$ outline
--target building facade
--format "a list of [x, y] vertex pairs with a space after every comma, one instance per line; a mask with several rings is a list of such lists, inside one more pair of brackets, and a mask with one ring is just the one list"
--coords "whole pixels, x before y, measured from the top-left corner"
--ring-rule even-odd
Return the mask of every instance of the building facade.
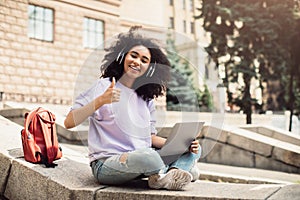
[[[192, 0], [142, 0], [138, 1], [130, 0], [35, 0], [1, 0], [0, 5], [0, 42], [0, 91], [2, 95], [2, 99], [10, 101], [64, 104], [70, 105], [74, 96], [94, 82], [100, 75], [99, 68], [103, 54], [103, 48], [108, 45], [119, 32], [126, 31], [133, 25], [141, 25], [147, 29], [152, 36], [156, 36], [160, 39], [165, 40], [168, 32], [172, 31], [180, 54], [184, 58], [190, 61], [195, 71], [195, 84], [207, 84], [213, 93], [218, 77], [216, 71], [209, 71], [205, 66], [206, 56], [203, 49], [207, 40], [204, 32], [201, 28], [201, 22], [193, 18], [198, 15], [197, 10], [200, 1]], [[161, 108], [165, 105], [161, 99]]]
[[85, 21], [90, 21], [91, 25], [96, 20], [100, 21], [100, 26], [104, 25], [103, 33], [102, 37], [109, 37], [120, 30], [119, 19], [120, 1], [85, 1], [63, 0], [54, 1], [40, 0], [6, 0], [1, 1], [0, 16], [1, 25], [0, 32], [1, 43], [0, 48], [1, 55], [0, 91], [4, 92], [4, 98], [7, 100], [33, 102], [40, 102], [71, 104], [76, 79], [81, 66], [93, 49], [87, 41], [84, 41], [84, 31], [90, 32], [92, 37], [94, 30], [84, 27]]

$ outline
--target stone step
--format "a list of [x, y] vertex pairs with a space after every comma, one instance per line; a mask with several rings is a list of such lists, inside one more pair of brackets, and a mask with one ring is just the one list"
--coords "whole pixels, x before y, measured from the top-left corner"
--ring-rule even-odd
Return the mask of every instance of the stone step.
[[201, 162], [197, 164], [199, 169], [201, 173], [200, 178], [202, 180], [206, 180], [218, 182], [242, 183], [249, 184], [300, 184], [300, 174], [295, 174], [283, 172], [267, 170], [254, 168], [239, 167], [223, 165], [218, 164], [206, 163], [201, 163]]
[[184, 200], [207, 199], [292, 199], [298, 199], [300, 192], [300, 184], [257, 184], [223, 183], [212, 182], [200, 180], [190, 184], [184, 191], [153, 190], [148, 188], [146, 179], [133, 181], [125, 185], [117, 186], [112, 186], [102, 185], [96, 182], [92, 175], [87, 158], [82, 152], [69, 148], [69, 146], [62, 144], [63, 152], [63, 158], [57, 161], [58, 166], [55, 168], [46, 168], [41, 165], [26, 162], [22, 156], [20, 132], [22, 126], [16, 124], [0, 116], [0, 133], [1, 137], [0, 144], [0, 169], [2, 173], [0, 173], [0, 196], [5, 198], [17, 200], [22, 199], [64, 199], [68, 200], [79, 199], [109, 200], [112, 199], [133, 199], [166, 200]]
[[292, 133], [288, 131], [287, 131], [277, 128], [267, 125], [248, 124], [247, 125], [239, 126], [240, 128], [252, 131], [272, 138], [277, 139], [281, 141], [288, 142], [288, 143], [300, 146], [300, 133], [298, 133], [298, 136], [296, 133]]
[[[219, 126], [205, 125], [199, 137], [203, 152], [201, 162], [212, 163], [252, 168], [260, 168], [268, 170], [273, 170], [294, 173], [300, 173], [300, 146], [264, 135], [236, 127], [224, 124], [223, 126]], [[65, 129], [63, 123], [64, 118], [68, 110], [68, 106], [59, 105], [43, 104], [42, 106], [49, 109], [56, 114], [57, 120], [57, 128], [60, 141], [65, 142], [69, 142], [77, 144], [86, 144], [88, 126], [84, 124], [70, 130]], [[23, 109], [25, 108], [29, 110], [41, 105], [25, 103], [22, 106], [20, 103], [8, 102], [4, 104], [6, 107]], [[170, 127], [159, 128], [159, 134], [166, 137], [172, 128]]]
[[[197, 162], [197, 166], [201, 173], [199, 179], [208, 181], [224, 183], [232, 183], [255, 184], [291, 184], [300, 183], [300, 174], [295, 174], [275, 171], [253, 168], [239, 167], [217, 164]], [[87, 157], [88, 153], [88, 149], [86, 146], [69, 144], [62, 144], [66, 147], [75, 151], [80, 154], [84, 157]]]

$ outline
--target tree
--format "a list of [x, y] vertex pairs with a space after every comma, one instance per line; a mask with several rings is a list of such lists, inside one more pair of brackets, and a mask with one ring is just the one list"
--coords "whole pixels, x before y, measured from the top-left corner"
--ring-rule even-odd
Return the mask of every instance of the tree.
[[298, 77], [300, 74], [300, 57], [299, 59], [300, 51], [300, 18], [296, 17], [295, 24], [295, 29], [292, 30], [292, 35], [291, 39], [287, 41], [286, 46], [288, 50], [290, 58], [289, 66], [287, 70], [290, 76], [289, 77], [289, 81], [288, 85], [289, 89], [288, 88], [289, 96], [287, 108], [290, 110], [290, 116], [289, 131], [293, 130], [292, 129], [292, 119], [294, 112], [294, 110], [299, 113], [300, 109], [299, 104], [300, 106], [300, 81]]
[[199, 103], [200, 111], [209, 112], [211, 112], [213, 109], [213, 100], [211, 95], [206, 84], [204, 86], [204, 90], [202, 91], [198, 88], [195, 89], [197, 97]]
[[171, 79], [168, 85], [166, 97], [167, 99], [167, 110], [178, 111], [195, 111], [195, 112], [199, 111], [199, 105], [197, 97], [197, 90], [194, 89], [192, 76], [193, 72], [189, 65], [189, 62], [178, 55], [174, 42], [169, 34], [167, 41], [167, 56], [170, 62], [172, 70], [171, 71]]
[[[294, 27], [293, 9], [295, 4], [294, 0], [280, 1], [282, 0], [252, 0], [251, 2], [242, 0], [203, 0], [203, 4], [201, 10], [201, 15], [197, 18], [203, 18], [203, 28], [211, 34], [211, 44], [205, 49], [217, 66], [224, 66], [225, 72], [225, 77], [223, 80], [225, 87], [227, 87], [228, 103], [237, 105], [246, 115], [246, 124], [251, 123], [252, 106], [261, 107], [250, 93], [251, 80], [255, 79], [261, 83], [279, 79], [287, 75], [287, 66], [291, 66], [291, 57], [290, 55], [291, 51], [288, 47], [288, 38], [291, 38], [291, 34], [295, 34]], [[237, 94], [229, 90], [229, 83], [241, 83], [238, 88], [240, 92]], [[288, 32], [283, 30], [290, 30]]]

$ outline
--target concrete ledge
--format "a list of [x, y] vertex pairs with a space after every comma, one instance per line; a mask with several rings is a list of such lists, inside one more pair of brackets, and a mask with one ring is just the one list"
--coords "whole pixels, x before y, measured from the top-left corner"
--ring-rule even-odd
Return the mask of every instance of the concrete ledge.
[[[293, 173], [300, 173], [300, 146], [287, 142], [272, 138], [267, 134], [262, 134], [235, 127], [224, 125], [221, 127], [206, 124], [203, 129], [200, 138], [203, 149], [202, 161], [205, 162], [246, 167], [254, 167], [258, 168], [282, 171]], [[63, 123], [64, 118], [67, 111], [67, 107], [63, 106], [47, 104], [43, 104], [42, 106], [52, 111], [57, 116], [57, 128], [60, 141], [68, 143], [86, 145], [88, 126], [84, 124], [71, 130], [65, 129]], [[0, 111], [1, 112], [16, 122], [19, 122], [25, 118], [21, 115], [25, 110], [23, 107], [18, 109], [13, 109]], [[172, 127], [167, 126], [158, 128], [159, 134], [160, 136], [167, 137], [171, 131]], [[10, 102], [6, 106], [11, 108], [16, 107], [21, 107], [21, 104]], [[30, 110], [38, 106], [32, 104], [27, 104], [23, 106], [28, 110]], [[181, 117], [188, 117], [188, 119], [195, 115], [195, 113], [183, 113]], [[278, 133], [271, 133], [274, 135], [281, 135]], [[170, 117], [174, 115], [171, 111]], [[18, 124], [23, 124], [23, 120], [22, 122]], [[237, 157], [241, 159], [236, 159]]]
[[236, 167], [237, 166], [222, 165], [207, 163], [203, 163], [201, 162], [197, 164], [200, 171], [201, 176], [200, 177], [201, 180], [207, 180], [216, 182], [220, 182], [227, 183], [225, 182], [233, 183], [256, 184], [295, 184], [300, 183], [300, 174], [294, 174], [283, 172], [266, 170], [254, 168]]
[[211, 126], [205, 126], [202, 131], [200, 139], [203, 150], [203, 155], [201, 161], [211, 163], [221, 164], [245, 167], [252, 167], [272, 170], [283, 171], [291, 173], [300, 173], [300, 146], [292, 144], [275, 139], [250, 131], [226, 125], [223, 125], [222, 129]]
[[272, 138], [277, 139], [281, 141], [287, 142], [292, 144], [300, 146], [300, 136], [293, 133], [269, 126], [257, 125], [253, 125], [253, 124], [251, 125], [244, 125], [239, 127], [243, 129], [244, 129], [261, 134]]
[[269, 198], [271, 200], [281, 200], [286, 199], [286, 200], [298, 198], [300, 197], [300, 189], [299, 184], [297, 185], [290, 185], [286, 187], [284, 187], [280, 190], [278, 191]]
[[94, 193], [99, 189], [103, 187], [96, 182], [92, 175], [89, 167], [87, 164], [83, 164], [66, 159], [58, 162], [58, 166], [54, 169], [50, 168], [45, 168], [40, 165], [36, 165], [20, 160], [14, 160], [11, 164], [11, 168], [4, 196], [10, 199], [24, 199], [24, 197], [28, 197], [32, 199], [93, 199]]
[[4, 194], [6, 187], [7, 182], [10, 172], [11, 163], [11, 159], [7, 157], [1, 153], [0, 154], [0, 169], [1, 173], [0, 178], [0, 193], [3, 194]]
[[9, 199], [93, 199], [96, 191], [104, 187], [95, 181], [88, 163], [88, 159], [83, 155], [66, 148], [62, 144], [63, 154], [63, 158], [55, 162], [59, 165], [55, 168], [46, 168], [42, 165], [29, 163], [24, 160], [23, 156], [20, 131], [23, 127], [16, 124], [0, 116], [0, 128], [1, 132], [0, 149], [0, 170], [1, 168], [0, 181], [1, 195], [3, 195]]
[[265, 199], [267, 198], [277, 191], [281, 189], [285, 185], [268, 185], [234, 184], [217, 183], [211, 182], [202, 181], [198, 181], [191, 184], [186, 188], [186, 191], [177, 191], [155, 190], [150, 190], [144, 187], [145, 183], [137, 182], [139, 183], [133, 183], [124, 187], [109, 187], [101, 190], [96, 193], [96, 199], [106, 200], [117, 199], [119, 200], [132, 199], [163, 200], [181, 200], [210, 199]]
[[[125, 185], [116, 187], [100, 185], [93, 177], [86, 156], [67, 148], [62, 145], [64, 157], [57, 161], [58, 167], [54, 168], [45, 168], [41, 165], [28, 163], [22, 158], [21, 141], [20, 131], [22, 127], [0, 116], [0, 128], [1, 132], [0, 149], [0, 167], [3, 171], [0, 176], [1, 195], [11, 200], [26, 199], [86, 199], [97, 199], [101, 200], [110, 199], [161, 199], [165, 200], [200, 199], [266, 199], [275, 194], [284, 195], [284, 191], [289, 191], [292, 189], [299, 191], [300, 185], [272, 184], [265, 185], [257, 184], [242, 184], [218, 183], [203, 181], [197, 181], [189, 185], [185, 191], [152, 190], [148, 188], [146, 180], [137, 180]], [[298, 196], [293, 196], [289, 199], [296, 199], [299, 195], [298, 191], [293, 194]], [[283, 189], [286, 189], [281, 193], [277, 193]]]

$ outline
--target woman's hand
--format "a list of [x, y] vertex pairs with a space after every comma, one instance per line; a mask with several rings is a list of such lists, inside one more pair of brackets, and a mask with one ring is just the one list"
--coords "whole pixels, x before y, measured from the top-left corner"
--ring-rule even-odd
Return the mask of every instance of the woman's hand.
[[108, 88], [104, 93], [95, 99], [91, 102], [84, 106], [75, 110], [70, 111], [66, 117], [65, 121], [64, 122], [65, 127], [68, 129], [72, 128], [80, 124], [85, 120], [94, 112], [98, 109], [105, 104], [109, 104], [113, 102], [118, 102], [120, 99], [120, 94], [121, 90], [117, 88], [115, 88], [115, 78], [113, 77], [111, 85]]
[[152, 147], [159, 149], [162, 148], [166, 141], [166, 139], [162, 137], [158, 136], [154, 134], [152, 134], [151, 137], [152, 143]]
[[190, 146], [190, 152], [197, 154], [198, 154], [199, 150], [199, 139], [198, 141], [197, 139], [193, 141]]
[[118, 102], [120, 99], [120, 94], [121, 90], [117, 88], [113, 87], [115, 86], [115, 79], [113, 76], [112, 81], [112, 83], [111, 84], [103, 94], [99, 97], [102, 105], [107, 104], [109, 104], [113, 102]]

